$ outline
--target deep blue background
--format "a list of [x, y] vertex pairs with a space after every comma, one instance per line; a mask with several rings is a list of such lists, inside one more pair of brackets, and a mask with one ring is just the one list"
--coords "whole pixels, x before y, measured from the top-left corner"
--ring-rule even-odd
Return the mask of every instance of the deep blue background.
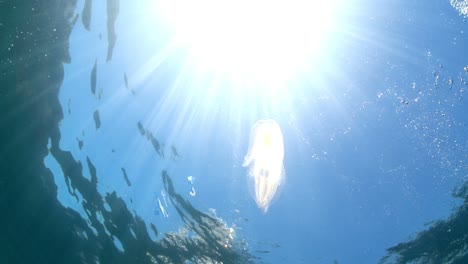
[[[142, 17], [152, 15], [146, 5], [122, 2], [115, 28], [118, 36], [113, 59], [106, 63], [105, 4], [94, 3], [90, 31], [85, 31], [81, 23], [77, 24], [70, 39], [72, 63], [65, 68], [65, 77], [60, 96], [65, 115], [62, 125], [62, 148], [69, 150], [85, 165], [86, 155], [92, 159], [98, 170], [100, 192], [116, 191], [125, 198], [129, 207], [162, 230], [176, 230], [182, 225], [176, 214], [168, 205], [169, 218], [162, 215], [157, 199], [164, 201], [159, 171], [166, 168], [173, 176], [177, 188], [200, 210], [215, 213], [236, 230], [238, 240], [245, 239], [249, 250], [267, 263], [353, 263], [374, 263], [384, 255], [387, 248], [410, 238], [432, 221], [447, 217], [458, 202], [450, 196], [453, 188], [468, 179], [467, 154], [468, 140], [466, 90], [468, 55], [467, 21], [446, 1], [368, 1], [356, 0], [346, 6], [334, 31], [328, 34], [322, 56], [277, 92], [281, 95], [272, 99], [252, 90], [243, 90], [224, 78], [212, 88], [213, 73], [183, 67], [188, 55], [181, 48], [163, 57], [164, 48], [171, 35], [156, 18], [150, 26]], [[247, 151], [250, 128], [258, 119], [273, 118], [281, 125], [284, 137], [286, 181], [277, 200], [263, 216], [247, 190], [246, 169], [240, 166]], [[137, 130], [138, 120], [165, 145], [166, 156], [174, 144], [181, 158], [160, 162], [151, 145]], [[82, 211], [74, 199], [70, 197], [59, 172], [55, 175], [60, 200], [66, 205]], [[90, 74], [96, 58], [98, 62], [97, 75], [97, 94], [102, 91], [101, 99], [91, 93]], [[103, 126], [96, 130], [91, 116], [98, 108]], [[121, 172], [123, 166], [133, 186], [127, 186]], [[44, 162], [52, 169], [55, 165], [51, 157]], [[78, 149], [77, 138], [84, 141], [84, 149]], [[128, 76], [129, 88], [124, 86], [124, 73]], [[192, 185], [198, 194], [189, 196]], [[188, 176], [195, 176], [193, 184], [187, 181]], [[69, 100], [71, 112], [67, 112]]]

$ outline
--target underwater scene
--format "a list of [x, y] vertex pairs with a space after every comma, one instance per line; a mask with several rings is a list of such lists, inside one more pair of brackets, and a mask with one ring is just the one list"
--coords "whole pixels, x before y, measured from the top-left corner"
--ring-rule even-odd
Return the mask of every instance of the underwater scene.
[[24, 1], [0, 0], [0, 264], [48, 263], [185, 263], [293, 263], [342, 264], [393, 263], [468, 264], [468, 0], [379, 0], [283, 1], [249, 0], [139, 0], [72, 0]]

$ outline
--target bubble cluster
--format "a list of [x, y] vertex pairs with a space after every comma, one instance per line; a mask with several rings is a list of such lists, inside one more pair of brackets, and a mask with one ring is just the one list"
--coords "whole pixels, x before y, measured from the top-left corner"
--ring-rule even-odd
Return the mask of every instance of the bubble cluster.
[[453, 7], [459, 11], [460, 15], [465, 16], [463, 17], [468, 17], [468, 0], [451, 0], [450, 2]]

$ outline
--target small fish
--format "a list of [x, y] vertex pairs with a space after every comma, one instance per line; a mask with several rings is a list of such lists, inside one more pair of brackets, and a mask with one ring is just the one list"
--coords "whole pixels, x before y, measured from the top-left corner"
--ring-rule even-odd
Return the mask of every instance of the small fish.
[[68, 103], [68, 114], [71, 114], [71, 98], [69, 98]]
[[96, 90], [97, 74], [97, 60], [96, 58], [91, 74], [91, 90], [92, 94], [95, 94]]
[[171, 145], [172, 155], [173, 159], [180, 157], [176, 148], [174, 145]]
[[158, 156], [164, 157], [164, 155], [163, 151], [161, 147], [161, 145], [157, 139], [151, 134], [153, 133], [150, 133], [149, 138], [150, 136], [150, 140], [154, 148], [157, 152], [160, 155]]
[[95, 123], [96, 130], [98, 130], [100, 128], [101, 124], [99, 112], [98, 110], [95, 110], [93, 114], [93, 116]]
[[124, 73], [124, 80], [125, 86], [128, 90], [128, 79], [126, 73]]
[[121, 169], [123, 173], [124, 178], [128, 186], [131, 186], [131, 182], [129, 181], [128, 176], [126, 172], [125, 168], [121, 168]]
[[76, 139], [78, 142], [78, 146], [80, 150], [83, 148], [84, 142], [81, 140], [77, 138]]
[[137, 125], [141, 135], [145, 135], [146, 132], [141, 122], [139, 120], [137, 124]]

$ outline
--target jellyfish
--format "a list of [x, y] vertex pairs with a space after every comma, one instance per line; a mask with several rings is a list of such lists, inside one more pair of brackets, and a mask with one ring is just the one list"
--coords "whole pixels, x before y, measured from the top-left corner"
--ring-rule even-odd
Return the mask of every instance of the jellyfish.
[[283, 164], [284, 152], [283, 138], [280, 126], [277, 122], [271, 119], [260, 120], [255, 123], [251, 129], [249, 149], [243, 164], [244, 167], [250, 166], [247, 178], [248, 178], [249, 192], [262, 212], [266, 213], [272, 202], [277, 198], [280, 187], [284, 184], [285, 172]]

